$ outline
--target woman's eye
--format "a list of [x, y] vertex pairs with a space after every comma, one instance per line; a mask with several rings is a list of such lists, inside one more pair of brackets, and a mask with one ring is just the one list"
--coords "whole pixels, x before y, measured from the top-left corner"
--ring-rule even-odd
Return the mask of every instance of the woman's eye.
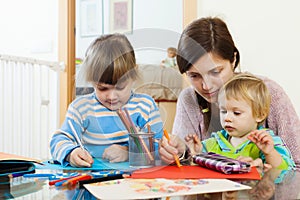
[[217, 68], [216, 68], [209, 72], [213, 75], [219, 75], [222, 71], [223, 68], [219, 67]]
[[242, 113], [238, 112], [234, 112], [234, 115], [240, 115]]
[[197, 73], [189, 73], [188, 76], [190, 79], [200, 79], [201, 77], [201, 75]]
[[219, 70], [214, 70], [211, 72], [213, 75], [217, 75], [220, 74], [221, 70], [217, 69]]

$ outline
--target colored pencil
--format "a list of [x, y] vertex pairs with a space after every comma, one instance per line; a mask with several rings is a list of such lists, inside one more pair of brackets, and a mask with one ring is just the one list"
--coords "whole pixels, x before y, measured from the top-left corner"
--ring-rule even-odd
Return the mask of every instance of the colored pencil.
[[69, 184], [72, 185], [76, 184], [78, 181], [87, 180], [94, 178], [92, 176], [87, 174], [82, 174], [84, 175], [77, 176], [73, 178], [66, 180], [67, 181], [63, 183], [62, 186], [65, 186]]
[[[144, 151], [148, 156], [150, 160], [151, 161], [155, 160], [154, 159], [151, 153], [147, 147], [147, 146], [143, 139], [139, 137], [139, 140], [142, 145]], [[135, 134], [136, 133], [137, 133], [136, 127], [135, 127], [128, 111], [125, 107], [124, 109], [125, 113], [129, 122], [131, 127], [133, 128]]]
[[125, 178], [123, 177], [127, 175], [124, 174], [117, 174], [113, 175], [109, 175], [105, 177], [91, 178], [93, 179], [85, 180], [81, 180], [77, 183], [79, 183], [79, 188], [83, 188], [84, 183], [85, 184], [89, 184], [92, 183], [101, 182], [113, 180], [121, 179]]
[[68, 180], [69, 179], [71, 179], [80, 175], [75, 175], [77, 176], [72, 176], [64, 178], [56, 179], [58, 180], [49, 181], [49, 185], [54, 185], [59, 186], [59, 184], [57, 183]]
[[[124, 107], [125, 113], [123, 112], [121, 108], [117, 110], [117, 113], [121, 119], [121, 120], [128, 131], [128, 132], [133, 134], [137, 133], [136, 127], [135, 127], [133, 122], [127, 109], [125, 108]], [[135, 141], [136, 144], [141, 153], [143, 153], [147, 155], [150, 162], [154, 160], [154, 159], [146, 144], [143, 140], [142, 138], [138, 137], [138, 141]]]
[[[149, 140], [150, 152], [153, 152], [154, 150], [154, 145], [153, 147], [154, 142], [153, 144], [153, 138], [151, 137], [149, 137]], [[147, 123], [147, 125], [148, 133], [151, 134], [151, 127], [149, 123]]]
[[26, 178], [48, 178], [57, 176], [54, 174], [49, 173], [51, 174], [48, 173], [39, 173], [41, 174], [37, 173], [30, 173], [26, 174], [23, 174], [23, 177]]

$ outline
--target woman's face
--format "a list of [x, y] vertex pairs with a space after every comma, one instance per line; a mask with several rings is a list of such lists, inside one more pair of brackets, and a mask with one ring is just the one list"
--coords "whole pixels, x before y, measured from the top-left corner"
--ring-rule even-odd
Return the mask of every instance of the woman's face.
[[129, 99], [131, 95], [131, 90], [133, 82], [133, 81], [129, 79], [130, 80], [123, 81], [120, 83], [115, 84], [117, 85], [111, 85], [103, 83], [99, 83], [94, 85], [95, 92], [98, 99], [105, 107], [111, 110], [116, 110], [120, 108], [125, 104], [126, 104]]
[[231, 78], [234, 74], [234, 62], [231, 64], [229, 60], [225, 60], [216, 55], [212, 53], [207, 53], [198, 59], [186, 73], [192, 85], [198, 94], [199, 94], [210, 103], [216, 103], [219, 90], [221, 86]]

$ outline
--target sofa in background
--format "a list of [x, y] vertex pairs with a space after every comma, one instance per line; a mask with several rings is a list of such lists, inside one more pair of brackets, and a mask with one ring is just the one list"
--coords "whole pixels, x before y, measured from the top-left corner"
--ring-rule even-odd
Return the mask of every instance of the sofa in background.
[[171, 133], [174, 119], [176, 111], [176, 107], [177, 99], [182, 89], [188, 86], [185, 76], [182, 75], [177, 68], [167, 67], [163, 67], [159, 65], [149, 64], [140, 64], [138, 67], [140, 78], [135, 83], [133, 87], [135, 92], [140, 93], [144, 93], [148, 94], [154, 98], [158, 105], [164, 123], [164, 127], [167, 131]]

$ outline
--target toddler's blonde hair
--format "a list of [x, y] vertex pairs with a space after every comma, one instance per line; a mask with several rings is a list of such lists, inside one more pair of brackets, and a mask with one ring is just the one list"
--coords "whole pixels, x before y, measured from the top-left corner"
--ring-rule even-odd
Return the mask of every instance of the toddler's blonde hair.
[[219, 92], [219, 94], [225, 93], [225, 99], [233, 99], [238, 100], [242, 99], [249, 103], [252, 109], [253, 117], [258, 117], [262, 119], [262, 123], [266, 119], [268, 115], [270, 110], [271, 98], [270, 94], [266, 86], [262, 80], [249, 73], [241, 73], [236, 75], [226, 83], [223, 86]]

